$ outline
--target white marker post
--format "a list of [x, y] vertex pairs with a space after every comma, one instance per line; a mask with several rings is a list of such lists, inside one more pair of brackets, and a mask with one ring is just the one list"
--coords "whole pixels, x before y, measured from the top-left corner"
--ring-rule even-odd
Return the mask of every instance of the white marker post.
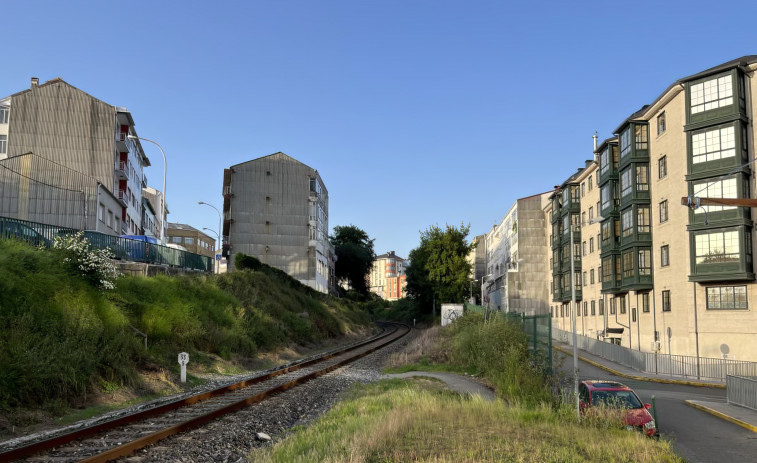
[[189, 353], [183, 352], [178, 354], [178, 362], [180, 365], [180, 379], [182, 383], [186, 383], [186, 366], [189, 361]]

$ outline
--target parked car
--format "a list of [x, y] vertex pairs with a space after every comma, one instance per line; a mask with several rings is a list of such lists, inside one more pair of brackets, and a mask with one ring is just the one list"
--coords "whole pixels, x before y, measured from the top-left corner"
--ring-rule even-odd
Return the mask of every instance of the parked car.
[[650, 437], [659, 435], [654, 418], [649, 411], [652, 405], [643, 403], [632, 389], [621, 383], [613, 381], [586, 380], [579, 383], [579, 400], [581, 412], [587, 414], [597, 410], [600, 414], [604, 410], [615, 410], [626, 411], [621, 414], [622, 425], [630, 430], [634, 429]]

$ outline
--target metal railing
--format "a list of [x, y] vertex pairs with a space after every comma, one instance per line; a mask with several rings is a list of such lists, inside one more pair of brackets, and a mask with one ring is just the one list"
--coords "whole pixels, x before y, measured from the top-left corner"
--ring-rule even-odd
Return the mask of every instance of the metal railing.
[[734, 375], [727, 375], [726, 380], [727, 398], [727, 402], [754, 410], [757, 410], [757, 379]]
[[[639, 371], [648, 373], [689, 378], [706, 379], [726, 382], [727, 375], [735, 375], [749, 377], [757, 377], [757, 362], [752, 362], [715, 358], [662, 354], [651, 352], [643, 352], [581, 335], [577, 335], [577, 344], [578, 348], [592, 354]], [[553, 336], [557, 339], [572, 346], [572, 332], [553, 328]]]
[[[210, 272], [213, 270], [213, 261], [211, 257], [139, 240], [124, 238], [93, 231], [85, 231], [84, 235], [93, 247], [100, 249], [108, 248], [112, 251], [116, 259], [127, 261], [163, 265]], [[0, 238], [22, 240], [35, 246], [52, 247], [56, 237], [65, 236], [79, 232], [79, 230], [4, 217], [0, 217]]]

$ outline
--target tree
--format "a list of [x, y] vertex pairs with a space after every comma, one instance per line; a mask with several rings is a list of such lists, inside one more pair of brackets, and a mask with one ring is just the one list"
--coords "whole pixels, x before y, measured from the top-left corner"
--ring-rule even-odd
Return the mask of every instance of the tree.
[[356, 226], [350, 225], [348, 226], [335, 226], [334, 235], [330, 237], [330, 242], [334, 246], [337, 257], [335, 269], [336, 278], [340, 282], [347, 281], [356, 292], [367, 295], [369, 289], [367, 279], [376, 257], [374, 250], [374, 239], [370, 239], [367, 233]]
[[407, 291], [410, 296], [417, 300], [425, 307], [430, 307], [434, 298], [439, 302], [463, 302], [470, 291], [469, 287], [471, 266], [467, 259], [470, 252], [475, 249], [476, 244], [467, 242], [470, 227], [461, 224], [459, 228], [447, 225], [445, 230], [436, 225], [421, 233], [421, 242], [419, 246], [411, 251], [409, 256], [410, 264], [406, 270]]

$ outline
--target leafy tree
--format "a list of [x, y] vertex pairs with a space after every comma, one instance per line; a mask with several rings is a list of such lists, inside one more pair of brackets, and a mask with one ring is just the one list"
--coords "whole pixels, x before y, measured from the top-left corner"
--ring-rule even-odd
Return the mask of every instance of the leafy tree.
[[330, 242], [334, 246], [337, 257], [335, 268], [335, 275], [339, 282], [348, 282], [354, 290], [361, 294], [367, 294], [369, 290], [367, 278], [376, 257], [374, 250], [374, 239], [370, 239], [366, 232], [354, 225], [347, 226], [335, 226], [334, 235], [330, 237]]
[[437, 302], [463, 302], [470, 291], [469, 287], [471, 266], [466, 257], [476, 246], [466, 240], [471, 227], [461, 224], [459, 228], [447, 225], [445, 230], [436, 225], [421, 233], [421, 242], [419, 246], [411, 251], [409, 255], [410, 264], [406, 270], [407, 292], [412, 298], [416, 299], [425, 307], [430, 307], [435, 296]]

